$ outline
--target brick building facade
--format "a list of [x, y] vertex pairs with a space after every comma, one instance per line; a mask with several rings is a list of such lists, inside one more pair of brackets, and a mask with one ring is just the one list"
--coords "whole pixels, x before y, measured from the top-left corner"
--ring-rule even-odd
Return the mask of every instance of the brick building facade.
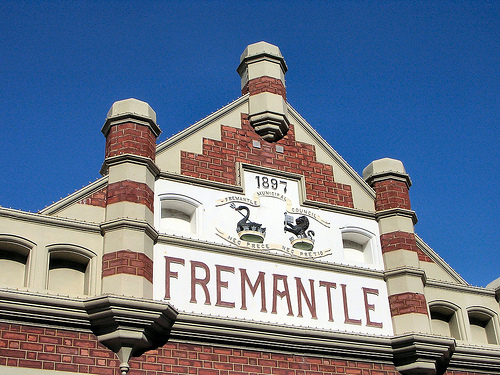
[[288, 66], [277, 47], [264, 42], [249, 45], [240, 58], [241, 97], [204, 119], [157, 145], [159, 131], [154, 110], [146, 103], [135, 99], [120, 100], [112, 105], [102, 130], [106, 139], [104, 162], [100, 179], [35, 214], [0, 207], [0, 374], [110, 374], [152, 375], [169, 374], [217, 375], [267, 374], [286, 375], [357, 374], [361, 375], [432, 374], [500, 374], [499, 280], [484, 288], [470, 286], [413, 232], [417, 217], [410, 204], [410, 179], [401, 161], [387, 158], [373, 161], [359, 176], [287, 102], [285, 75]]

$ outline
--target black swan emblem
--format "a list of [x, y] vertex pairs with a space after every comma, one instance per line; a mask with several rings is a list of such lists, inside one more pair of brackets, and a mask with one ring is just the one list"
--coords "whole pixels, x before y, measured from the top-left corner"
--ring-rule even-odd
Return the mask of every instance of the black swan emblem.
[[[265, 234], [267, 228], [262, 228], [262, 224], [256, 223], [249, 220], [250, 212], [249, 208], [245, 206], [237, 206], [231, 205], [231, 207], [240, 213], [244, 217], [237, 222], [236, 230], [238, 233], [244, 231], [255, 231], [260, 233]], [[240, 211], [245, 211], [246, 213], [244, 214]]]

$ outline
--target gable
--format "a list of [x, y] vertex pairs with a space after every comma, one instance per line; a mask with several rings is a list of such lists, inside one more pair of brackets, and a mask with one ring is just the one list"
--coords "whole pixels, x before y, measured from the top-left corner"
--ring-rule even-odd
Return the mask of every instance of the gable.
[[157, 149], [156, 162], [161, 171], [180, 174], [198, 179], [229, 185], [238, 186], [238, 165], [244, 163], [299, 175], [303, 177], [306, 190], [305, 200], [343, 208], [374, 212], [374, 192], [350, 166], [319, 135], [290, 105], [287, 106], [290, 125], [287, 135], [277, 142], [269, 143], [262, 139], [250, 125], [248, 118], [248, 94], [239, 99], [159, 145]]

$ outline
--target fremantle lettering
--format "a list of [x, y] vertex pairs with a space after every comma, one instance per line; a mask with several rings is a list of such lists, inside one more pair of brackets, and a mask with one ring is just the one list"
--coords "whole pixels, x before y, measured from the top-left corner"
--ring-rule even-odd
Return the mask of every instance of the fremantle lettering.
[[[304, 279], [299, 276], [292, 277], [288, 275], [258, 271], [258, 276], [252, 278], [245, 267], [236, 268], [232, 266], [216, 264], [211, 267], [202, 261], [194, 260], [188, 261], [182, 258], [165, 256], [166, 266], [164, 300], [170, 300], [172, 296], [172, 290], [188, 284], [188, 293], [184, 294], [191, 304], [202, 304], [231, 309], [248, 310], [250, 300], [258, 306], [256, 312], [264, 314], [281, 314], [292, 317], [318, 319], [319, 315], [329, 322], [335, 321], [333, 306], [343, 306], [343, 316], [340, 317], [344, 324], [356, 325], [361, 326], [363, 321], [365, 326], [377, 328], [383, 328], [383, 323], [372, 320], [372, 314], [377, 310], [377, 303], [370, 303], [371, 297], [380, 295], [377, 288], [362, 287], [353, 293], [357, 298], [361, 298], [358, 304], [364, 307], [362, 312], [349, 310], [352, 302], [351, 290], [346, 283], [338, 284], [331, 280]], [[237, 280], [230, 283], [230, 275], [238, 275]], [[230, 295], [235, 296], [235, 290], [238, 297], [231, 299]], [[185, 278], [181, 280], [180, 273]]]

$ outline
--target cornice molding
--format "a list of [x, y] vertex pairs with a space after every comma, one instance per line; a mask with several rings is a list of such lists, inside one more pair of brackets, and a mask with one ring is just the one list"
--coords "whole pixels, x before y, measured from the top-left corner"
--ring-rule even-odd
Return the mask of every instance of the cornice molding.
[[495, 298], [495, 291], [493, 290], [469, 285], [455, 284], [449, 282], [433, 279], [426, 279], [425, 287], [429, 287], [460, 292], [464, 292], [477, 294]]
[[100, 228], [98, 223], [94, 223], [74, 220], [73, 219], [48, 216], [44, 214], [36, 213], [30, 213], [22, 211], [0, 207], [0, 217], [23, 221], [31, 223], [52, 226], [88, 232], [100, 233]]
[[355, 208], [351, 208], [342, 206], [332, 205], [320, 202], [313, 201], [309, 200], [304, 200], [302, 203], [304, 207], [316, 208], [317, 209], [329, 211], [341, 214], [347, 214], [353, 216], [370, 219], [376, 219], [376, 213], [374, 212], [360, 210]]
[[[183, 175], [177, 173], [161, 171], [159, 174], [159, 179], [163, 179], [178, 182], [180, 181], [204, 188], [215, 189], [232, 193], [243, 194], [245, 193], [243, 187], [239, 185], [231, 185]], [[303, 199], [301, 203], [304, 207], [307, 207], [317, 209], [343, 214], [348, 214], [354, 216], [371, 219], [376, 219], [376, 213], [347, 207], [332, 205], [325, 203]], [[303, 176], [296, 174], [277, 170], [253, 165], [244, 163], [238, 163], [238, 168], [237, 169], [241, 175], [241, 170], [254, 172], [267, 173], [282, 176], [282, 177], [299, 181], [299, 185], [303, 180]]]
[[100, 225], [101, 234], [103, 235], [107, 232], [115, 230], [126, 229], [130, 229], [135, 230], [142, 231], [151, 238], [155, 243], [158, 238], [159, 234], [157, 230], [149, 223], [145, 221], [136, 220], [127, 218], [121, 218], [105, 222]]
[[128, 112], [109, 118], [107, 118], [101, 130], [101, 131], [106, 137], [111, 127], [111, 126], [129, 122], [133, 122], [141, 125], [148, 126], [156, 137], [160, 136], [161, 131], [154, 119], [135, 113]]
[[479, 372], [484, 372], [488, 374], [500, 374], [500, 348], [497, 344], [496, 346], [490, 345], [482, 347], [476, 346], [469, 346], [463, 345], [459, 342], [456, 346], [455, 350], [448, 364], [448, 370]]
[[147, 157], [131, 154], [122, 154], [106, 158], [101, 168], [100, 173], [104, 176], [108, 174], [109, 167], [117, 165], [124, 163], [130, 163], [145, 166], [149, 171], [155, 178], [160, 174], [160, 170], [153, 160]]
[[412, 183], [410, 178], [408, 174], [403, 173], [399, 173], [395, 171], [388, 171], [384, 172], [378, 173], [375, 175], [371, 176], [365, 181], [371, 186], [376, 182], [382, 181], [390, 179], [391, 180], [395, 180], [403, 182], [406, 184], [408, 189], [411, 187]]
[[375, 216], [378, 221], [382, 219], [393, 217], [395, 216], [399, 216], [411, 219], [413, 223], [413, 225], [416, 225], [418, 221], [417, 215], [416, 215], [415, 211], [399, 208], [391, 208], [393, 209], [389, 209], [381, 211], [377, 211], [375, 215]]
[[43, 326], [47, 326], [72, 330], [82, 330], [89, 333], [91, 327], [84, 306], [83, 300], [57, 295], [43, 294], [25, 291], [10, 289], [0, 289], [0, 320], [18, 323], [21, 322], [33, 325]]
[[207, 317], [180, 312], [172, 328], [171, 339], [178, 341], [201, 344], [211, 344], [223, 346], [239, 347], [247, 349], [262, 350], [284, 353], [318, 356], [348, 360], [373, 361], [380, 363], [392, 363], [392, 349], [389, 337], [354, 334], [343, 332], [337, 332], [308, 329], [297, 327], [286, 327], [270, 324], [266, 324], [247, 321], [238, 321], [230, 319], [217, 317]]
[[400, 267], [388, 270], [384, 272], [384, 278], [386, 281], [391, 278], [395, 277], [404, 276], [408, 276], [413, 277], [420, 278], [424, 284], [425, 285], [427, 279], [425, 271], [423, 269], [406, 266], [402, 266], [404, 267]]

